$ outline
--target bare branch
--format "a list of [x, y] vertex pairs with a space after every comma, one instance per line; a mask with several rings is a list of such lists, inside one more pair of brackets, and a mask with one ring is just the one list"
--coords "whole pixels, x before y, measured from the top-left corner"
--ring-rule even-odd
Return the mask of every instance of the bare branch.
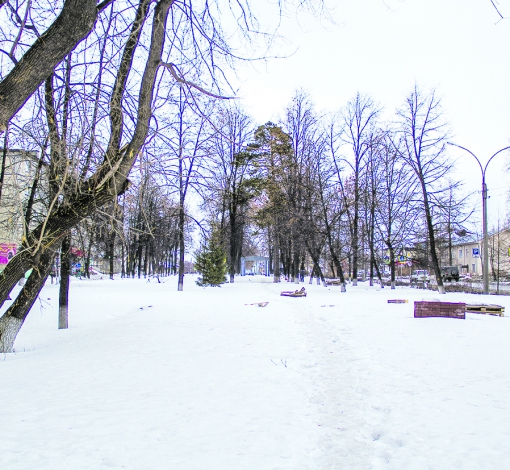
[[165, 67], [171, 74], [178, 83], [186, 85], [189, 88], [194, 88], [198, 90], [202, 93], [206, 95], [214, 98], [226, 100], [233, 99], [238, 99], [235, 97], [230, 97], [216, 94], [208, 91], [196, 84], [183, 78], [178, 68], [175, 64], [171, 63], [167, 63], [161, 62], [161, 65]]

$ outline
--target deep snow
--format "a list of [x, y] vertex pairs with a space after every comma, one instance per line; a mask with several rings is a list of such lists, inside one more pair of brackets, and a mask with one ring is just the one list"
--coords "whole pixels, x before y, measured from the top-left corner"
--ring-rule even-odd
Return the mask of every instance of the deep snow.
[[[272, 284], [268, 278], [249, 276], [219, 288], [200, 288], [187, 276], [184, 292], [176, 292], [176, 278], [167, 278], [164, 283], [129, 280], [72, 281], [69, 330], [57, 330], [58, 286], [47, 284], [15, 342], [16, 354], [0, 355], [0, 469], [177, 469], [181, 470], [280, 469], [510, 469], [510, 318], [468, 314], [466, 320], [434, 318], [413, 319], [413, 300], [439, 297], [438, 293], [407, 288], [348, 287], [348, 292], [305, 283], [308, 298], [281, 298], [278, 292], [298, 287], [290, 283]], [[504, 304], [510, 314], [510, 297], [446, 294], [441, 301], [481, 301]], [[409, 298], [409, 304], [386, 304], [389, 298]], [[244, 304], [269, 300], [265, 309]]]

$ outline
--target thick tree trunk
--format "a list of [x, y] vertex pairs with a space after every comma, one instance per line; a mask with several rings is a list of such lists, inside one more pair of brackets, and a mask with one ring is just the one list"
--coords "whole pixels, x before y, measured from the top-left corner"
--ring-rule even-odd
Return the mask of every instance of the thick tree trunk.
[[[122, 134], [122, 101], [127, 77], [149, 7], [149, 0], [143, 0], [140, 4], [123, 55], [110, 104], [110, 115], [112, 130], [108, 147], [102, 164], [93, 176], [82, 184], [75, 193], [69, 195], [65, 205], [56, 205], [43, 222], [27, 236], [23, 247], [0, 274], [0, 307], [8, 296], [15, 284], [29, 268], [34, 268], [27, 282], [15, 301], [0, 320], [0, 351], [11, 351], [15, 337], [34, 302], [49, 273], [59, 241], [73, 226], [126, 190], [129, 184], [127, 177], [147, 136], [152, 109], [153, 92], [157, 73], [160, 66], [165, 36], [165, 29], [168, 12], [173, 0], [159, 0], [154, 10], [150, 47], [140, 86], [136, 125], [130, 142], [120, 149]], [[45, 34], [39, 38], [21, 60], [0, 84], [0, 131], [5, 129], [6, 124], [44, 79], [50, 76], [55, 66], [93, 26], [97, 13], [95, 0], [66, 0], [61, 14]], [[76, 37], [69, 39], [69, 31], [76, 33]], [[85, 24], [88, 30], [76, 31]], [[77, 26], [69, 28], [69, 24]]]
[[70, 274], [71, 269], [70, 260], [71, 235], [70, 233], [64, 237], [61, 248], [61, 279], [59, 289], [59, 312], [58, 329], [68, 329], [68, 302], [69, 296]]
[[5, 130], [8, 123], [44, 80], [51, 75], [54, 69], [75, 46], [90, 33], [96, 20], [97, 14], [96, 0], [66, 0], [60, 14], [49, 28], [39, 37], [6, 77], [0, 83], [0, 132]]
[[0, 353], [7, 353], [12, 352], [15, 338], [35, 301], [51, 269], [54, 260], [55, 250], [47, 250], [40, 258], [37, 268], [33, 270], [18, 296], [12, 304], [0, 319]]
[[124, 183], [119, 186], [119, 182], [114, 180], [110, 185], [105, 185], [96, 191], [92, 190], [86, 194], [78, 193], [70, 196], [68, 204], [60, 206], [48, 216], [47, 220], [40, 223], [28, 236], [27, 244], [10, 261], [0, 275], [0, 302], [3, 303], [16, 283], [29, 269], [38, 267], [38, 261], [45, 251], [58, 244], [69, 229], [107, 203], [110, 202], [120, 187], [127, 189], [127, 180], [123, 179]]

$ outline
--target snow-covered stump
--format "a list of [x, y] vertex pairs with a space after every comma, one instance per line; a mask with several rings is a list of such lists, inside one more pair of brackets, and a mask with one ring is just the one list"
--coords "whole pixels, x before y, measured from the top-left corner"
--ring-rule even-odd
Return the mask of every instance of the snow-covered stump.
[[3, 315], [0, 319], [0, 353], [11, 353], [13, 349], [15, 339], [17, 335], [21, 328], [23, 321], [17, 318], [10, 316]]

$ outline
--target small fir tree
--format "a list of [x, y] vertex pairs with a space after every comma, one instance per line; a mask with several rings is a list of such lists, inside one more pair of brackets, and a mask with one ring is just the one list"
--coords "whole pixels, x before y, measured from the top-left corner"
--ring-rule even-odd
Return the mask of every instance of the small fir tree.
[[218, 286], [226, 281], [227, 267], [226, 258], [226, 254], [220, 240], [220, 235], [217, 230], [213, 230], [212, 234], [200, 250], [196, 255], [195, 268], [202, 276], [196, 283], [200, 286]]

